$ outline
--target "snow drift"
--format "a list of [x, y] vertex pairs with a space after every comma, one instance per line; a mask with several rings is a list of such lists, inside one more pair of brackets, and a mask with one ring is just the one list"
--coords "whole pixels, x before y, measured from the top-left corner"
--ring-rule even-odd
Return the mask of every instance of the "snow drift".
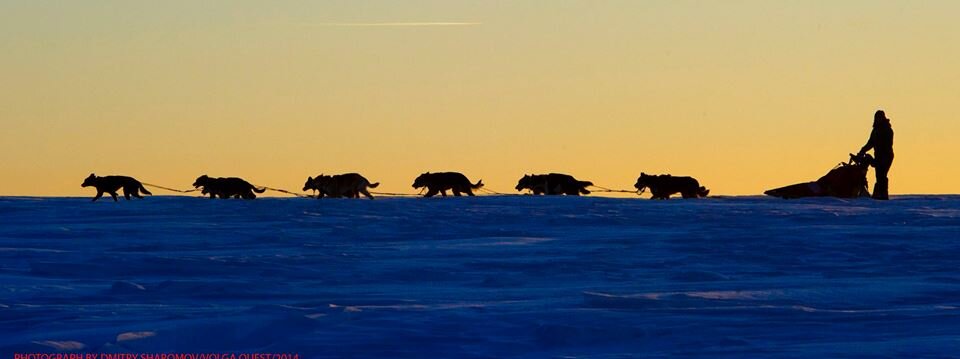
[[515, 196], [478, 198], [342, 200], [266, 199], [235, 201], [159, 196], [139, 201], [91, 203], [81, 198], [0, 198], [0, 356], [9, 357], [15, 352], [251, 352], [300, 353], [302, 357], [448, 357], [674, 355], [731, 356], [953, 355], [960, 332], [960, 196], [902, 196], [886, 202], [824, 198], [790, 201], [749, 197], [681, 201]]

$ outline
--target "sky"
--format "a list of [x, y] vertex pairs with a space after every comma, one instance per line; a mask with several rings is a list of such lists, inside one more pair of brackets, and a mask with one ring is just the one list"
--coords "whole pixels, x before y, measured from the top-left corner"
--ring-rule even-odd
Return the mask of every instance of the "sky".
[[767, 189], [818, 178], [866, 143], [875, 109], [885, 109], [895, 131], [895, 159], [890, 174], [891, 194], [957, 193], [960, 122], [954, 113], [960, 96], [960, 2], [950, 1], [309, 1], [82, 1], [0, 0], [0, 195], [85, 196], [94, 192], [79, 185], [88, 174], [125, 174], [149, 183], [185, 189], [201, 174], [242, 177], [257, 185], [299, 190], [308, 175], [360, 172], [387, 192], [414, 192], [411, 181], [423, 171], [458, 171], [496, 191], [509, 192], [524, 173], [564, 172], [609, 188], [630, 188], [640, 172], [694, 176], [714, 194], [754, 195]]

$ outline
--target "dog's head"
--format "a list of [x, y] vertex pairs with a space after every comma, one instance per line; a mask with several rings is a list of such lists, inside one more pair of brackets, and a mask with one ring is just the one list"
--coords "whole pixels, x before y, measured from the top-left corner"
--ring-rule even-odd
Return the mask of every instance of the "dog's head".
[[415, 189], [424, 187], [428, 185], [430, 180], [431, 174], [428, 172], [426, 172], [417, 177], [414, 182], [412, 186]]
[[650, 180], [654, 177], [652, 176], [644, 174], [646, 173], [641, 173], [636, 182], [634, 186], [639, 192], [641, 192], [645, 191], [648, 186], [649, 188], [650, 182]]
[[517, 191], [521, 191], [525, 189], [533, 189], [534, 185], [534, 176], [528, 175], [525, 174], [518, 182], [518, 183], [515, 188]]
[[310, 177], [306, 180], [304, 185], [302, 189], [302, 191], [314, 190], [314, 191], [318, 189], [319, 187], [316, 182], [319, 177], [324, 176], [321, 174], [317, 179]]
[[80, 187], [84, 187], [95, 186], [95, 182], [97, 178], [95, 174], [91, 173], [84, 181]]
[[203, 175], [199, 177], [198, 177], [193, 184], [194, 188], [198, 188], [202, 186], [206, 186], [210, 183], [210, 179], [207, 175]]

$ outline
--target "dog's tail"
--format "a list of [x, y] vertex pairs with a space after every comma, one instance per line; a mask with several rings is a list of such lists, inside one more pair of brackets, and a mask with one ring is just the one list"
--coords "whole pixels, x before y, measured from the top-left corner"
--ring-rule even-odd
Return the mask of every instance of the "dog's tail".
[[149, 195], [154, 195], [144, 187], [143, 184], [139, 184], [139, 190], [141, 193]]
[[251, 186], [253, 191], [257, 193], [264, 193], [266, 190], [266, 188], [258, 188], [255, 186]]
[[592, 193], [590, 191], [585, 188], [592, 185], [593, 187], [593, 183], [589, 181], [578, 181], [579, 188], [579, 192], [584, 195]]
[[368, 184], [367, 188], [376, 188], [378, 187], [380, 183], [378, 182], [374, 182], [376, 183], [372, 183]]
[[472, 189], [478, 189], [483, 187], [485, 185], [482, 183], [482, 179], [475, 183], [477, 184], [471, 185]]
[[700, 186], [697, 192], [698, 196], [701, 197], [707, 197], [709, 193], [709, 189], [703, 186]]

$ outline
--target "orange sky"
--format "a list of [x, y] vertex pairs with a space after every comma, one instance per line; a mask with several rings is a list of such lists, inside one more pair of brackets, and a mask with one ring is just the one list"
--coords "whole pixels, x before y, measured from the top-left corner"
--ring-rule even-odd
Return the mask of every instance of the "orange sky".
[[953, 1], [723, 1], [565, 1], [561, 2], [423, 1], [388, 2], [212, 1], [105, 1], [71, 2], [7, 1], [0, 3], [0, 158], [5, 174], [0, 181], [0, 195], [91, 195], [78, 185], [88, 173], [130, 175], [147, 182], [186, 189], [199, 174], [244, 177], [256, 184], [298, 190], [308, 175], [357, 171], [382, 184], [380, 191], [409, 192], [413, 178], [423, 171], [460, 171], [498, 191], [510, 191], [524, 172], [566, 172], [606, 187], [629, 188], [640, 172], [695, 176], [715, 194], [759, 194], [772, 187], [816, 179], [866, 142], [875, 109], [885, 108], [896, 132], [896, 158], [891, 173], [891, 193], [956, 193], [959, 122], [953, 112], [960, 94], [960, 45], [960, 3]]

